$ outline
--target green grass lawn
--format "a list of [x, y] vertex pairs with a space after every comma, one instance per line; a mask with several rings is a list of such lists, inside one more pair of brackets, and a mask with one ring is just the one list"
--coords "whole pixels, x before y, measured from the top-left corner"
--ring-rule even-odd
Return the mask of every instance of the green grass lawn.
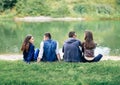
[[0, 61], [0, 85], [120, 85], [120, 61], [103, 61], [96, 63], [71, 63], [59, 62], [49, 63], [50, 62], [43, 63], [45, 62], [39, 63], [35, 63], [27, 64], [22, 61]]

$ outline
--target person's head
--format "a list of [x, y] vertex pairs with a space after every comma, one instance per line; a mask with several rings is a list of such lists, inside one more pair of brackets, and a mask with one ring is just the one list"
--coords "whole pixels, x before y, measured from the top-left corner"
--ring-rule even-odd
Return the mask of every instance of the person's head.
[[85, 45], [85, 47], [90, 49], [91, 48], [95, 48], [96, 44], [95, 44], [93, 39], [93, 35], [91, 31], [85, 31], [84, 37], [85, 43], [84, 47]]
[[84, 38], [84, 40], [88, 42], [93, 41], [93, 35], [91, 31], [85, 31]]
[[51, 38], [51, 34], [48, 32], [47, 31], [44, 35], [44, 40], [52, 39]]
[[34, 39], [32, 35], [27, 35], [25, 38], [21, 48], [22, 51], [26, 50], [27, 52], [29, 48], [29, 44], [32, 43], [33, 44], [34, 43]]
[[68, 35], [70, 39], [71, 38], [76, 38], [76, 35], [75, 31], [70, 31]]

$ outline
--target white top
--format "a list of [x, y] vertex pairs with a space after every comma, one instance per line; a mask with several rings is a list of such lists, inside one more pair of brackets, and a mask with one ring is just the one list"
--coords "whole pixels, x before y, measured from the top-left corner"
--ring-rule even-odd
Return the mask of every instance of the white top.
[[[40, 44], [40, 49], [39, 56], [37, 57], [42, 58], [43, 57], [43, 53], [44, 51], [43, 46], [44, 48], [44, 44], [43, 40]], [[56, 55], [59, 54], [59, 43], [57, 41], [57, 46], [55, 52], [56, 50]]]
[[95, 58], [93, 57], [86, 57], [85, 55], [85, 59], [89, 61], [93, 60]]

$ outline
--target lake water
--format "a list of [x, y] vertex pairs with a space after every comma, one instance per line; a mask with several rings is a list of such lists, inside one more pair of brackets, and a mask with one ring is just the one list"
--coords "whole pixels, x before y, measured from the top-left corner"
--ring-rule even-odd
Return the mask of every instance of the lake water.
[[35, 42], [35, 44], [34, 42], [36, 48], [39, 48], [39, 45], [43, 38], [43, 35], [45, 32], [49, 32], [53, 35], [52, 36], [53, 39], [58, 41], [60, 45], [60, 49], [61, 48], [64, 42], [68, 37], [68, 32], [73, 30], [76, 31], [77, 35], [77, 38], [81, 40], [82, 42], [84, 39], [84, 31], [87, 30], [91, 30], [93, 33], [95, 42], [96, 42], [98, 46], [96, 49], [96, 54], [101, 53], [105, 55], [109, 55], [120, 56], [120, 21], [85, 21], [67, 22], [23, 22], [5, 21], [0, 21], [0, 54], [11, 53], [19, 53], [21, 52], [20, 49], [22, 43], [24, 39], [27, 34], [31, 34], [34, 36]]

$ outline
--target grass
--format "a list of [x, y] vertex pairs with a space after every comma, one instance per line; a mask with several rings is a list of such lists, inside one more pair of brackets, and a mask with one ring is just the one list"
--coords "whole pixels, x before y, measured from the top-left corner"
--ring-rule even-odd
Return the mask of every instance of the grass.
[[70, 63], [60, 62], [48, 63], [50, 62], [42, 63], [44, 62], [39, 63], [35, 63], [27, 64], [22, 61], [0, 61], [0, 85], [119, 85], [120, 83], [120, 65], [119, 61], [103, 61], [96, 63]]

